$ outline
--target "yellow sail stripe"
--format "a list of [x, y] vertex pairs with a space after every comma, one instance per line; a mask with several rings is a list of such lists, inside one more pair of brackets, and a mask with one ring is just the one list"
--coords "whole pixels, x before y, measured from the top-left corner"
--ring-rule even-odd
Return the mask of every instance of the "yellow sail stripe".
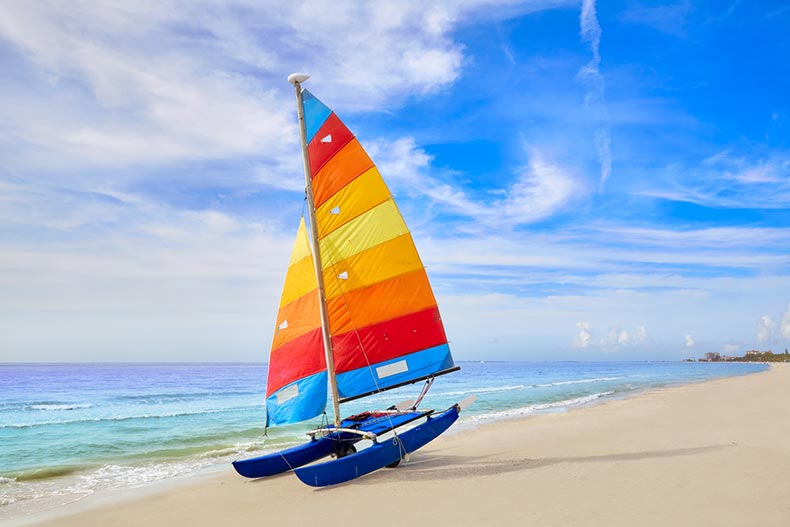
[[323, 238], [341, 226], [391, 197], [389, 191], [375, 166], [373, 166], [341, 189], [318, 208], [316, 212], [318, 227], [319, 239]]
[[310, 243], [304, 219], [302, 216], [298, 229], [289, 265], [290, 266], [306, 257], [311, 257], [312, 253], [310, 247]]
[[317, 282], [304, 218], [301, 218], [291, 258], [286, 276], [280, 301], [280, 307], [281, 307], [312, 291], [317, 288]]
[[401, 235], [409, 232], [393, 200], [389, 199], [334, 231], [319, 242], [321, 257], [322, 268], [327, 269], [337, 262], [342, 261], [360, 252]]
[[281, 307], [310, 292], [317, 288], [317, 284], [312, 257], [307, 257], [290, 266], [287, 273], [280, 302]]
[[326, 288], [326, 295], [328, 299], [334, 298], [346, 293], [413, 271], [421, 269], [423, 265], [417, 252], [410, 234], [405, 234], [361, 252], [336, 264], [332, 268], [324, 269], [324, 280]]
[[317, 282], [313, 265], [311, 250], [304, 218], [300, 222], [280, 301], [280, 306], [275, 327], [272, 349], [275, 349], [284, 343], [320, 326], [317, 295]]

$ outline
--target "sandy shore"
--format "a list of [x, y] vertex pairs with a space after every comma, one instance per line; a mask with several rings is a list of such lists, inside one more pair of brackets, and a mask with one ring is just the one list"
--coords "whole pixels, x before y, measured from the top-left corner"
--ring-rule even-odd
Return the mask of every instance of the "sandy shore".
[[515, 421], [499, 422], [438, 439], [396, 469], [386, 469], [345, 485], [318, 490], [304, 486], [290, 473], [267, 480], [244, 480], [231, 470], [156, 492], [134, 493], [112, 503], [86, 500], [79, 512], [40, 521], [37, 526], [163, 526], [321, 525], [340, 521], [360, 525], [559, 525], [790, 526], [790, 365], [780, 364], [763, 373], [662, 390], [565, 413], [541, 415]]

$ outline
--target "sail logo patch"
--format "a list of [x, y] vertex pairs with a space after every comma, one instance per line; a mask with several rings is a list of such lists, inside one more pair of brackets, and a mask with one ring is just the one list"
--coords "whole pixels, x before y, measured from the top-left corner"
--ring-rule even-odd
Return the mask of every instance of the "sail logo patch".
[[281, 404], [298, 396], [299, 392], [298, 384], [295, 384], [283, 389], [276, 393], [277, 405]]
[[408, 371], [408, 366], [406, 360], [402, 360], [400, 361], [381, 366], [376, 368], [376, 373], [379, 378], [380, 379]]

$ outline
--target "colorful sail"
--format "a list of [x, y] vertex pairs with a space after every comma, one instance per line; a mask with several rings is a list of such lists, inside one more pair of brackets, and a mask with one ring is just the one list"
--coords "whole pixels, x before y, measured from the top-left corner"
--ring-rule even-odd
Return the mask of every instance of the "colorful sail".
[[267, 425], [278, 425], [296, 422], [312, 418], [324, 411], [327, 399], [327, 375], [324, 355], [318, 304], [317, 284], [306, 226], [303, 218], [299, 226], [282, 293], [270, 355], [266, 393]]
[[[303, 99], [307, 147], [328, 316], [339, 395], [343, 399], [350, 399], [439, 373], [454, 367], [438, 307], [424, 268], [407, 227], [375, 165], [355, 137], [335, 114], [305, 89]], [[323, 412], [327, 402], [327, 375], [319, 310], [318, 287], [307, 230], [302, 219], [285, 281], [270, 356], [267, 389], [267, 425], [287, 424], [311, 418]]]
[[452, 368], [453, 361], [437, 305], [424, 268], [407, 227], [375, 165], [357, 140], [339, 118], [308, 91], [303, 91], [309, 157], [319, 242], [337, 379], [340, 396], [346, 399], [380, 390]]

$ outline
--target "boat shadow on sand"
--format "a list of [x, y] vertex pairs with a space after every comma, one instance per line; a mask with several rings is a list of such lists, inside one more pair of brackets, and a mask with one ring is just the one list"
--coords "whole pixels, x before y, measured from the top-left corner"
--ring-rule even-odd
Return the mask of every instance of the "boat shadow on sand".
[[506, 454], [500, 454], [463, 456], [443, 454], [439, 450], [432, 453], [422, 453], [420, 457], [384, 473], [376, 473], [356, 481], [353, 485], [367, 485], [390, 484], [394, 481], [437, 480], [451, 480], [481, 476], [489, 476], [531, 470], [564, 463], [590, 463], [620, 461], [638, 461], [652, 459], [670, 458], [709, 453], [737, 446], [735, 443], [672, 449], [597, 455], [538, 458], [514, 457], [503, 459]]

